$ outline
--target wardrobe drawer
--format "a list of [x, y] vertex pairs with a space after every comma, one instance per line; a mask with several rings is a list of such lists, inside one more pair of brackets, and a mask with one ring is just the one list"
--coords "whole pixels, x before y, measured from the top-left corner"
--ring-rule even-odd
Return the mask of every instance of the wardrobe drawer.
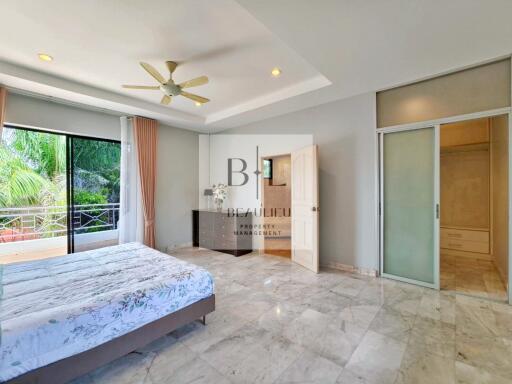
[[480, 253], [489, 253], [489, 242], [470, 241], [441, 237], [441, 248], [448, 249], [458, 250], [462, 251]]
[[487, 231], [466, 230], [445, 228], [441, 228], [440, 233], [442, 238], [454, 240], [462, 240], [469, 241], [482, 242], [489, 243], [489, 232]]

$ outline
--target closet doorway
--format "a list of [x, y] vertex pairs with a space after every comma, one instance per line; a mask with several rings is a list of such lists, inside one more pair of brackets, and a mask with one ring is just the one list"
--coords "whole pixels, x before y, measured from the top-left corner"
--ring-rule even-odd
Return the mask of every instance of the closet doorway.
[[291, 154], [284, 154], [286, 155], [271, 156], [263, 158], [262, 200], [264, 211], [264, 250], [266, 254], [279, 255], [277, 256], [291, 257]]
[[490, 112], [443, 119], [426, 123], [416, 123], [378, 129], [379, 167], [379, 203], [378, 208], [379, 230], [380, 274], [385, 277], [431, 288], [446, 290], [493, 300], [511, 302], [509, 284], [511, 270], [510, 259], [510, 171], [510, 113], [506, 110], [500, 113]]
[[509, 202], [508, 186], [509, 162], [508, 115], [500, 115], [440, 125], [440, 253], [441, 289], [501, 301], [507, 301], [509, 240], [508, 220]]

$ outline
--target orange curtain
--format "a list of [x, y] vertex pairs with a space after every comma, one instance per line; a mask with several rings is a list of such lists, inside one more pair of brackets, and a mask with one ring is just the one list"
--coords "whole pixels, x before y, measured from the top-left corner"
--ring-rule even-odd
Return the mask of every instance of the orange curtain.
[[134, 137], [136, 145], [141, 186], [142, 203], [144, 218], [144, 244], [153, 248], [155, 247], [155, 196], [156, 174], [156, 156], [157, 134], [158, 121], [141, 117], [134, 117], [133, 123]]
[[2, 132], [5, 119], [5, 111], [6, 111], [5, 107], [7, 94], [7, 90], [3, 87], [0, 87], [0, 139], [2, 136]]

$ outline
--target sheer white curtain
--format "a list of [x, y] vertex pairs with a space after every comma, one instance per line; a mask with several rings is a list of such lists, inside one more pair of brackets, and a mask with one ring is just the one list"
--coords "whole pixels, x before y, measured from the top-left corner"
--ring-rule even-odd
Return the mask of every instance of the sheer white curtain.
[[144, 232], [144, 224], [141, 195], [137, 152], [134, 137], [132, 119], [127, 117], [121, 117], [121, 165], [120, 176], [121, 180], [120, 193], [120, 211], [118, 227], [120, 244], [134, 241], [143, 242]]

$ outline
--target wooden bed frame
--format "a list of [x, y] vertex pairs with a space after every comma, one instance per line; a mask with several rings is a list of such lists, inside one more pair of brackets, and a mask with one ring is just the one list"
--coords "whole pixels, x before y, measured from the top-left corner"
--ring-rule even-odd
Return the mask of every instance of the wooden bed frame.
[[208, 297], [135, 330], [91, 349], [63, 359], [43, 367], [28, 372], [5, 382], [5, 384], [63, 384], [142, 347], [184, 325], [200, 318], [205, 325], [205, 316], [215, 310], [215, 294]]

